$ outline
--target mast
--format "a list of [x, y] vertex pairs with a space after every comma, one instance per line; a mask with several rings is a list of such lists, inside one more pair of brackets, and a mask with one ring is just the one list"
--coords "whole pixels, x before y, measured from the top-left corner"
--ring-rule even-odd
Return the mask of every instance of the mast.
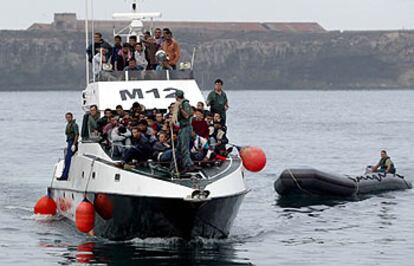
[[[92, 72], [94, 72], [95, 67], [94, 66], [94, 62], [93, 58], [95, 54], [94, 33], [95, 34], [94, 24], [94, 20], [93, 11], [94, 13], [93, 6], [93, 0], [91, 0], [91, 36], [92, 54], [92, 66], [93, 70]], [[93, 73], [92, 78], [93, 82], [95, 82], [95, 74]]]
[[[85, 27], [85, 42], [86, 50], [88, 47], [89, 30], [88, 23], [88, 0], [85, 0], [85, 23], [84, 21]], [[85, 56], [86, 82], [86, 86], [90, 85], [89, 84], [89, 68], [88, 55], [86, 52]]]

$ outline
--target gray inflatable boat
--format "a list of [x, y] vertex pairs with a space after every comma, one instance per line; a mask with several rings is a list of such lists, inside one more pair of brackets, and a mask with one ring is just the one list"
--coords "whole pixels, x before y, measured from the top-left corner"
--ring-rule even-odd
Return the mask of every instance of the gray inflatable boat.
[[371, 173], [360, 176], [353, 176], [333, 174], [320, 171], [313, 169], [285, 169], [274, 183], [274, 188], [277, 193], [283, 196], [290, 195], [308, 195], [331, 196], [336, 196], [343, 197], [397, 190], [412, 189], [412, 184], [405, 177], [398, 174]]

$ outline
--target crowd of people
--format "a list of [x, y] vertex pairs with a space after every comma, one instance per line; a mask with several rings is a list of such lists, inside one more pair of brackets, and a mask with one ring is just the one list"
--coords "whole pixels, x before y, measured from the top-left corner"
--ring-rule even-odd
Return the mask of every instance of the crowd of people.
[[[207, 106], [202, 102], [198, 102], [196, 106], [190, 106], [189, 101], [184, 98], [184, 92], [179, 90], [175, 93], [176, 101], [170, 104], [167, 110], [147, 109], [138, 102], [134, 102], [130, 109], [126, 110], [120, 105], [116, 106], [115, 110], [105, 109], [101, 117], [98, 106], [92, 104], [84, 117], [81, 135], [83, 139], [90, 139], [99, 141], [110, 154], [113, 159], [121, 161], [120, 166], [127, 168], [151, 160], [172, 169], [176, 161], [179, 172], [188, 172], [198, 170], [198, 165], [207, 164], [214, 160], [225, 160], [232, 149], [228, 144], [227, 131], [225, 119], [228, 106], [227, 96], [222, 89], [223, 82], [219, 78], [215, 83], [215, 87], [207, 99]], [[72, 115], [66, 117], [68, 123], [66, 130], [68, 149], [65, 165], [63, 180], [68, 179], [68, 171], [70, 164], [70, 158], [77, 149], [77, 141], [79, 137], [79, 129]]]
[[124, 43], [120, 35], [115, 35], [113, 46], [104, 40], [101, 33], [97, 32], [94, 35], [94, 45], [89, 45], [87, 52], [89, 60], [93, 65], [93, 70], [96, 75], [102, 70], [129, 71], [154, 70], [161, 70], [165, 69], [172, 70], [176, 69], [179, 60], [181, 55], [180, 47], [177, 41], [173, 38], [173, 34], [169, 28], [160, 29], [156, 28], [152, 37], [151, 32], [147, 31], [138, 37], [134, 35], [129, 36], [128, 41]]

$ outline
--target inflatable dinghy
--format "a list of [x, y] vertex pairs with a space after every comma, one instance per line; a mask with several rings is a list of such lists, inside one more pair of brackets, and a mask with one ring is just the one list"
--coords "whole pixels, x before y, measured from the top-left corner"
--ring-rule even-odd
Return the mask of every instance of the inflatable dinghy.
[[371, 173], [360, 176], [353, 176], [333, 174], [320, 171], [313, 169], [286, 169], [281, 174], [274, 184], [275, 191], [282, 196], [287, 195], [299, 195], [304, 194], [326, 196], [338, 196], [343, 197], [397, 190], [412, 189], [412, 184], [402, 176], [397, 174]]

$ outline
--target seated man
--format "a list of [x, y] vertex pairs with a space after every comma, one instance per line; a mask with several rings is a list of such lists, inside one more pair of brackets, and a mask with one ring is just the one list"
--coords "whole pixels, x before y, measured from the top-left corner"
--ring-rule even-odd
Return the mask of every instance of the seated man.
[[152, 127], [152, 128], [158, 132], [161, 131], [162, 127], [164, 123], [164, 121], [163, 114], [160, 112], [156, 112], [155, 117], [155, 121]]
[[119, 117], [117, 118], [122, 118], [128, 113], [123, 109], [122, 105], [117, 105], [116, 108], [116, 115]]
[[136, 59], [132, 57], [128, 62], [128, 66], [127, 66], [122, 70], [127, 71], [140, 71], [144, 69], [138, 67], [136, 61]]
[[117, 117], [110, 117], [110, 122], [104, 126], [102, 130], [103, 143], [108, 149], [110, 146], [110, 136], [112, 129], [118, 126], [118, 121]]
[[145, 111], [145, 107], [141, 104], [138, 102], [134, 102], [132, 105], [131, 109], [130, 110], [130, 115], [134, 114], [135, 113], [140, 113]]
[[385, 150], [382, 150], [381, 153], [381, 158], [377, 165], [375, 165], [372, 169], [373, 172], [381, 172], [394, 174], [396, 173], [396, 169], [393, 163]]
[[153, 155], [153, 159], [157, 161], [163, 162], [167, 162], [171, 161], [172, 157], [172, 151], [171, 146], [168, 142], [168, 133], [161, 131], [159, 134], [159, 141], [156, 142], [153, 146], [153, 151], [154, 151]]
[[111, 109], [108, 108], [104, 110], [104, 117], [99, 118], [97, 121], [98, 129], [99, 132], [103, 133], [107, 133], [108, 132], [103, 132], [104, 128], [111, 122], [111, 119], [113, 116]]
[[173, 70], [173, 69], [170, 65], [168, 61], [168, 55], [162, 50], [160, 50], [156, 52], [156, 55], [157, 65], [155, 70], [159, 71], [160, 70]]
[[133, 57], [133, 53], [131, 52], [129, 48], [129, 44], [125, 43], [124, 43], [121, 50], [119, 50], [118, 55], [116, 59], [115, 66], [115, 70], [120, 71], [122, 71], [126, 66], [127, 68], [128, 64], [129, 60]]
[[202, 101], [198, 102], [196, 107], [198, 107], [196, 108], [202, 110], [202, 111], [205, 117], [209, 111], [205, 109], [205, 105], [204, 102], [200, 102]]
[[141, 70], [145, 70], [147, 67], [148, 63], [145, 57], [145, 53], [144, 52], [142, 43], [136, 43], [135, 48], [134, 55], [135, 61], [136, 59], [137, 67]]
[[229, 142], [226, 136], [226, 127], [222, 125], [220, 121], [215, 121], [214, 124], [214, 130], [212, 134], [210, 134], [209, 141], [211, 146], [214, 146], [214, 150], [216, 154], [223, 156], [227, 156], [226, 145]]
[[112, 128], [109, 134], [109, 140], [111, 144], [111, 157], [121, 156], [125, 150], [131, 146], [131, 133], [128, 128], [123, 125], [122, 125], [117, 124], [114, 128]]
[[157, 136], [159, 130], [158, 129], [155, 125], [155, 116], [153, 115], [148, 115], [146, 119], [148, 126], [148, 128], [153, 132], [151, 133], [155, 136]]
[[204, 111], [204, 103], [200, 101], [198, 102], [196, 107], [198, 108], [196, 109], [200, 109]]
[[205, 120], [204, 117], [204, 113], [202, 109], [196, 109], [194, 115], [195, 113], [195, 116], [192, 121], [192, 126], [196, 134], [204, 138], [208, 138], [209, 133], [208, 124]]
[[213, 118], [214, 120], [213, 115], [211, 112], [207, 111], [205, 115], [205, 119], [207, 123], [209, 126], [213, 125]]
[[[129, 139], [127, 139], [131, 137], [131, 132], [124, 127], [124, 125], [119, 123], [119, 121], [118, 117], [111, 117], [110, 119], [110, 123], [109, 123], [105, 126], [103, 130], [103, 134], [107, 136], [105, 144], [106, 144], [108, 148], [111, 148], [111, 154], [113, 154], [114, 150], [114, 145], [126, 145], [129, 143]], [[119, 154], [115, 150], [115, 156]]]
[[150, 127], [149, 128], [148, 123], [146, 119], [141, 119], [138, 123], [137, 127], [141, 132], [148, 140], [151, 145], [153, 145], [157, 140], [155, 136], [155, 134], [154, 130]]
[[98, 76], [101, 70], [108, 71], [112, 70], [111, 59], [111, 55], [108, 49], [106, 48], [101, 48], [100, 52], [96, 54], [93, 58], [92, 65], [93, 63], [93, 72], [95, 76]]
[[132, 160], [136, 160], [139, 162], [144, 162], [148, 159], [149, 159], [152, 154], [152, 149], [150, 144], [149, 143], [147, 138], [142, 134], [138, 128], [134, 127], [133, 129], [132, 127], [131, 147], [126, 150], [125, 151], [123, 157], [123, 163], [129, 164]]
[[205, 160], [203, 161], [209, 160], [211, 155], [213, 151], [210, 147], [207, 139], [197, 135], [195, 131], [193, 131], [192, 134], [192, 139], [190, 152], [191, 154], [191, 159], [195, 161], [200, 161]]
[[220, 113], [214, 113], [213, 118], [213, 122], [219, 122], [223, 124], [224, 125], [222, 122], [223, 122], [222, 118]]

